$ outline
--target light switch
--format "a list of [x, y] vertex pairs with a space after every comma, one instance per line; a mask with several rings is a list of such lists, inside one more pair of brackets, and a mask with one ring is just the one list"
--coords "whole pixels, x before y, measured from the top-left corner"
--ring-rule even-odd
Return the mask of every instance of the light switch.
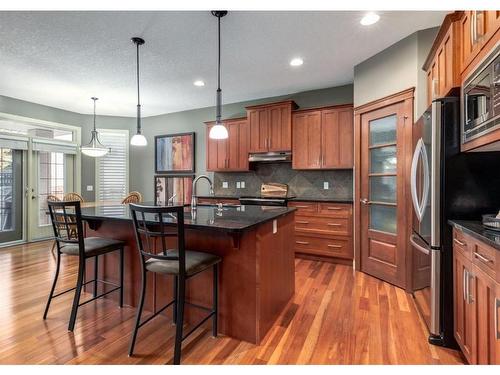
[[87, 185], [86, 188], [86, 190], [90, 192], [93, 191], [93, 185]]
[[222, 188], [227, 189], [228, 187], [228, 182], [224, 181], [223, 183], [222, 181]]
[[328, 190], [329, 188], [329, 183], [328, 181], [324, 181], [323, 185], [323, 189]]
[[236, 188], [239, 189], [240, 189], [241, 186], [239, 185], [241, 185], [239, 181], [237, 182], [236, 183]]
[[243, 190], [245, 187], [245, 181], [241, 181], [240, 185]]

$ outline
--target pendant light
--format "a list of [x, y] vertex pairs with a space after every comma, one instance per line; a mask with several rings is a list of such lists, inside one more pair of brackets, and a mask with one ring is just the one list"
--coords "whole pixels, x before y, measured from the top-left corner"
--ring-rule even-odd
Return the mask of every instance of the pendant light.
[[137, 77], [137, 131], [135, 135], [131, 139], [130, 144], [134, 146], [147, 146], [147, 140], [145, 136], [141, 132], [141, 111], [140, 98], [139, 75], [139, 46], [145, 43], [144, 39], [138, 37], [134, 37], [130, 40], [136, 45]]
[[111, 148], [105, 147], [99, 140], [98, 133], [96, 129], [96, 101], [99, 99], [96, 97], [92, 97], [93, 103], [94, 101], [93, 108], [93, 129], [91, 132], [91, 138], [90, 142], [86, 145], [80, 148], [82, 153], [88, 156], [93, 157], [100, 157], [105, 155], [109, 152], [111, 152]]
[[222, 124], [221, 119], [222, 94], [220, 86], [220, 65], [221, 57], [220, 34], [220, 26], [221, 18], [227, 15], [228, 11], [211, 11], [212, 15], [218, 18], [218, 68], [217, 79], [218, 87], [216, 93], [216, 121], [215, 125], [211, 128], [209, 134], [209, 138], [214, 139], [228, 139], [228, 131], [226, 127]]

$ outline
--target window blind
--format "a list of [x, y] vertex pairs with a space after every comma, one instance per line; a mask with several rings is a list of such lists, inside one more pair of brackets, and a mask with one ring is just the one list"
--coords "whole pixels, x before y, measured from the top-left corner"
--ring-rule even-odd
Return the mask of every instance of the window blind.
[[104, 145], [111, 148], [111, 152], [102, 157], [96, 158], [96, 201], [120, 201], [125, 197], [128, 192], [128, 150], [129, 138], [128, 131], [122, 130], [98, 129], [100, 141]]

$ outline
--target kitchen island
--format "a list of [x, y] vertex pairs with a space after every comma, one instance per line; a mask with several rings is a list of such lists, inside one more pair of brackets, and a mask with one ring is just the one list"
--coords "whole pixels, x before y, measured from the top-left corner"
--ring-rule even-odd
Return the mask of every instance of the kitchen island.
[[[256, 344], [259, 344], [293, 295], [295, 286], [294, 273], [294, 208], [282, 207], [242, 206], [220, 208], [200, 205], [194, 212], [188, 205], [185, 210], [186, 248], [216, 254], [222, 257], [219, 279], [219, 333]], [[82, 208], [82, 217], [87, 224], [86, 235], [119, 239], [126, 242], [125, 255], [125, 304], [136, 307], [138, 303], [141, 278], [141, 266], [131, 217], [128, 205], [98, 205]], [[150, 312], [160, 308], [172, 299], [172, 276], [148, 273], [145, 310]], [[211, 303], [212, 271], [207, 271], [188, 280], [186, 295], [188, 301], [209, 307]], [[118, 282], [118, 255], [111, 253], [99, 260], [99, 277], [114, 282]], [[198, 321], [205, 313], [186, 305], [185, 321], [189, 323]], [[90, 281], [93, 277], [93, 260], [88, 260], [86, 279]], [[168, 226], [175, 226], [175, 218], [168, 218], [163, 222]], [[170, 307], [165, 314], [172, 316]], [[117, 299], [114, 292], [108, 297]]]

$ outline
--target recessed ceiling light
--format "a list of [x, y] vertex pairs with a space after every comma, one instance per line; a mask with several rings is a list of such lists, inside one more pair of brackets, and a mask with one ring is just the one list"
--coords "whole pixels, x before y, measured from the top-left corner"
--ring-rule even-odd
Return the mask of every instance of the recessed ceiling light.
[[193, 82], [194, 85], [198, 87], [202, 87], [205, 86], [205, 82], [201, 80], [197, 80]]
[[301, 58], [294, 58], [290, 61], [290, 65], [293, 66], [301, 66], [303, 63], [303, 59]]
[[368, 13], [362, 18], [360, 22], [362, 26], [363, 25], [366, 26], [374, 24], [379, 21], [380, 17], [378, 14], [371, 12], [369, 13]]

